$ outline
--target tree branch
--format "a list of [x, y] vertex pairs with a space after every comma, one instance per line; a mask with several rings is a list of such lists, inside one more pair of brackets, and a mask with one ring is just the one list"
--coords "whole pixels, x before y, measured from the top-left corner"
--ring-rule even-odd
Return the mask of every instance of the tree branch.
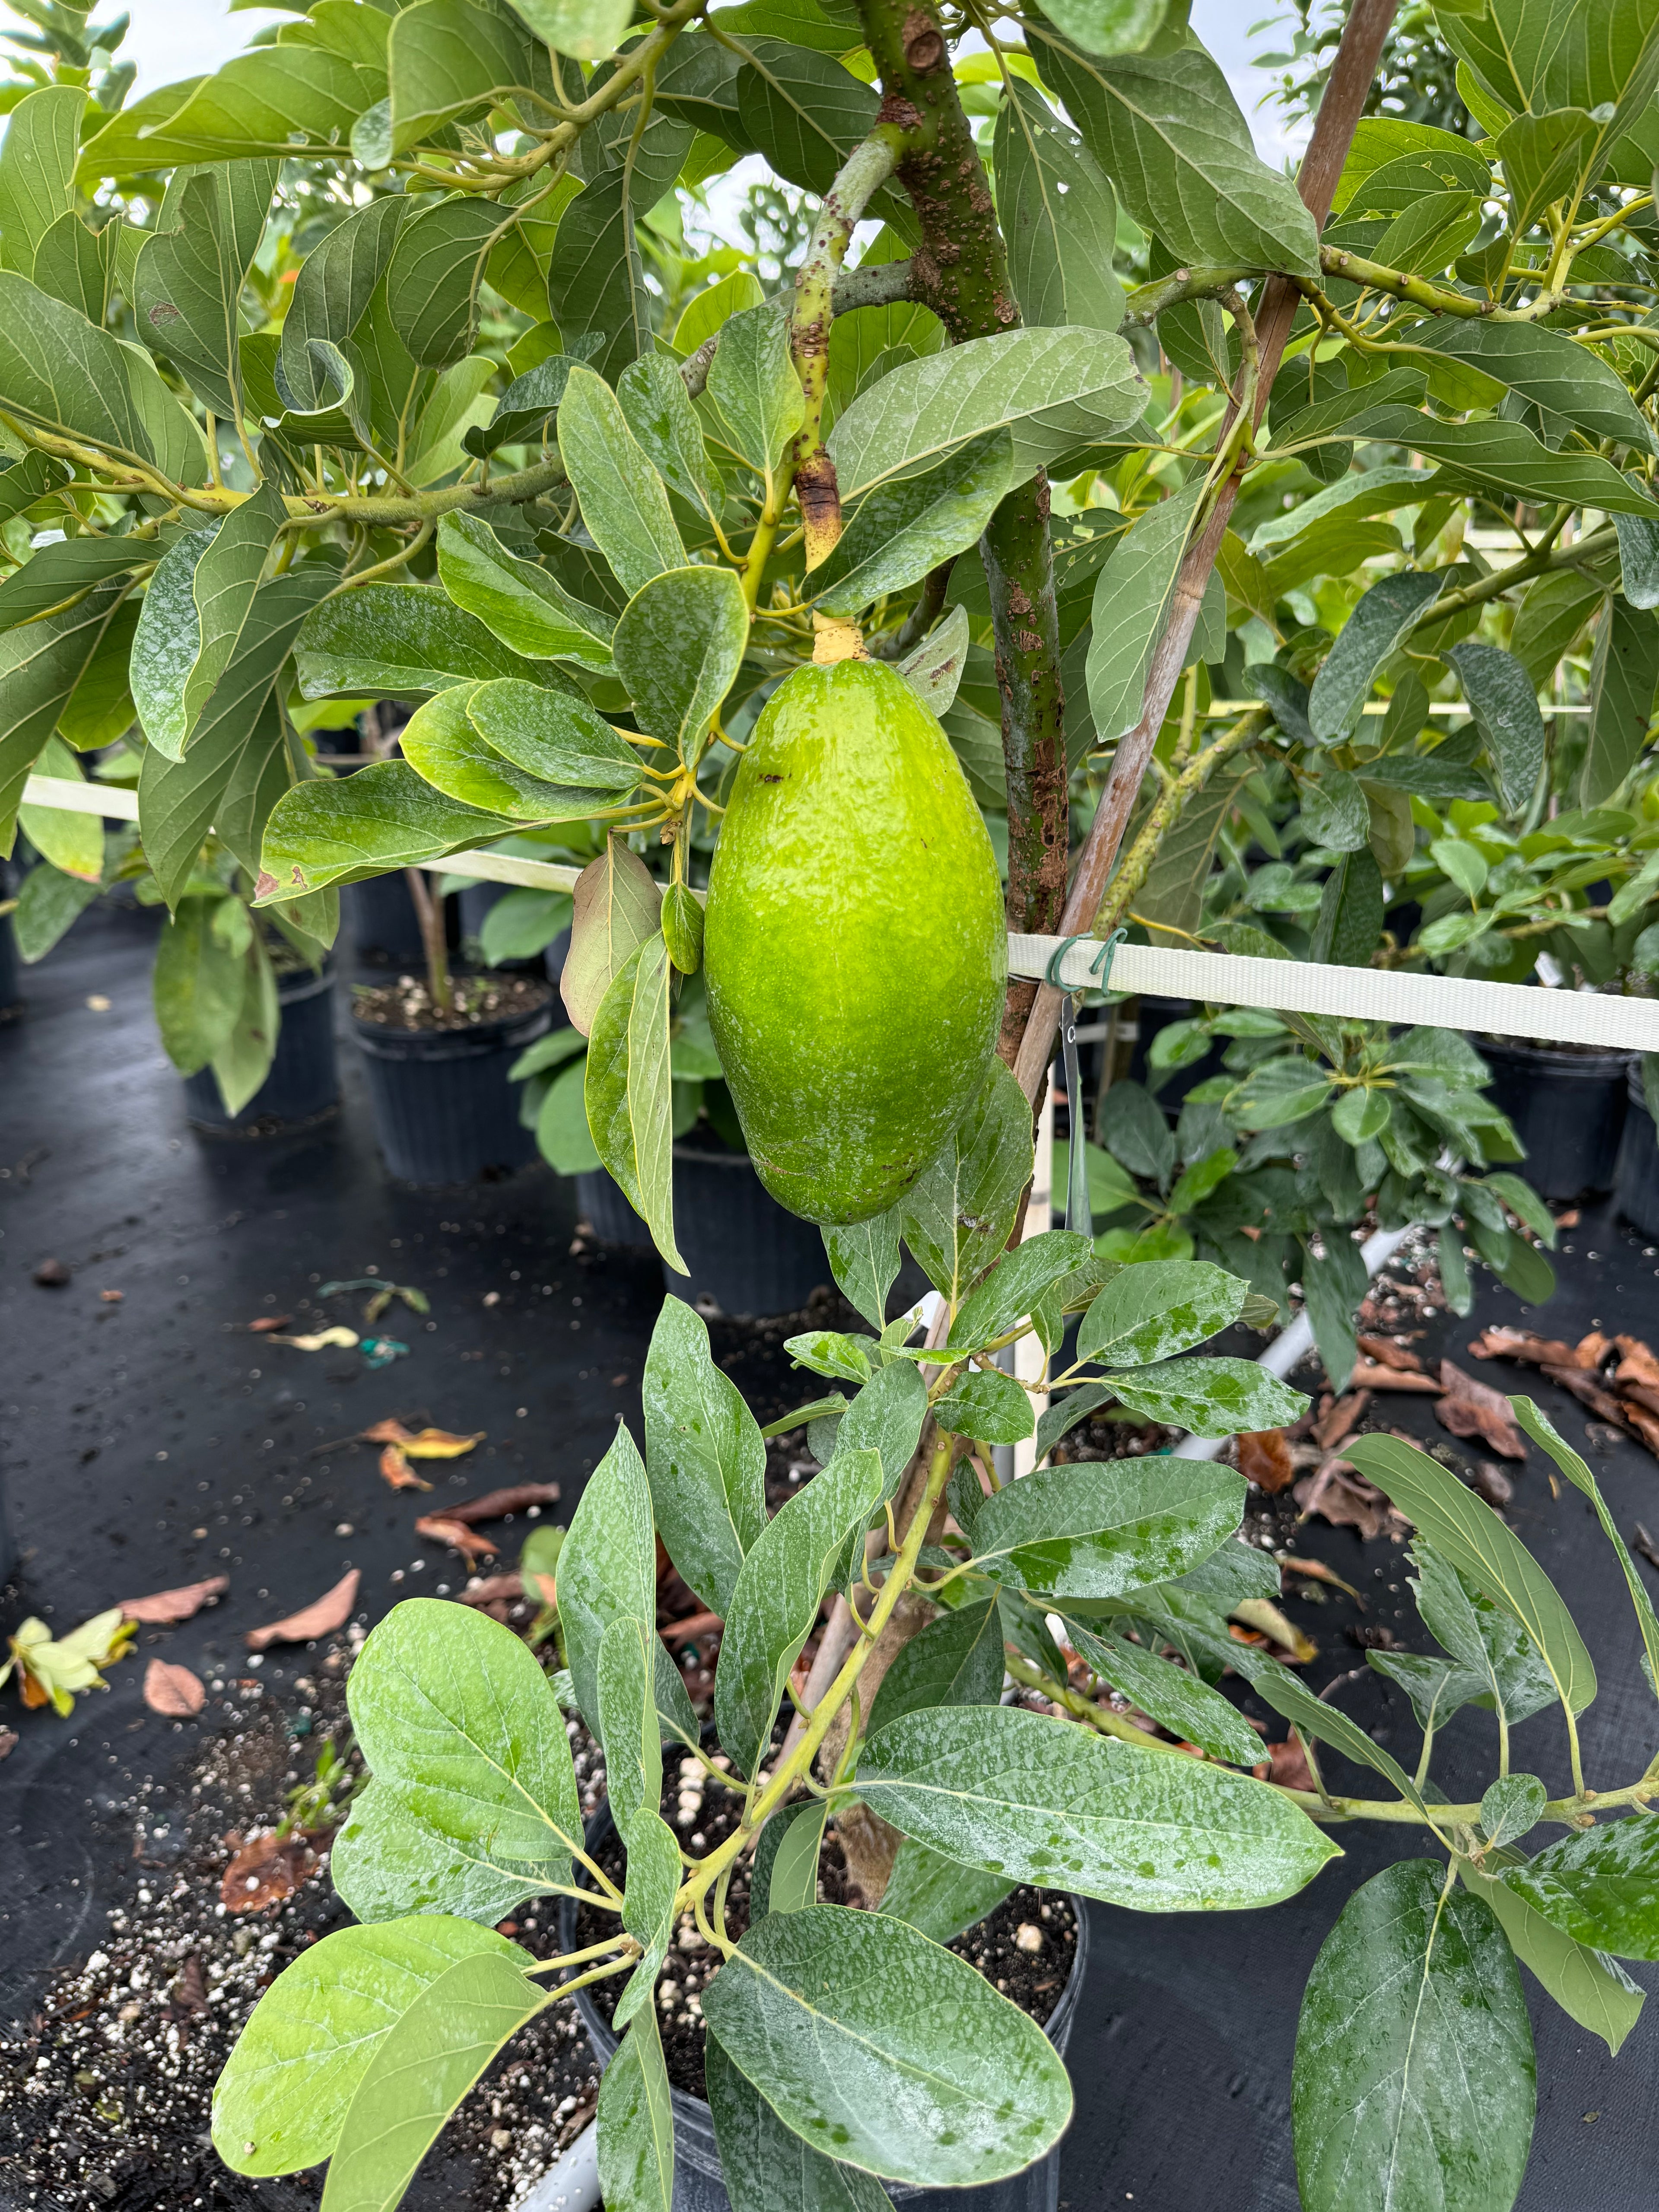
[[[1236, 472], [1222, 485], [1205, 528], [1183, 562], [1165, 629], [1153, 653], [1140, 720], [1118, 745], [1113, 769], [1081, 854], [1057, 933], [1086, 933], [1100, 905], [1134, 800], [1183, 667], [1206, 586], [1238, 489]], [[1322, 228], [1399, 0], [1354, 0], [1298, 176], [1298, 191], [1317, 222]], [[1295, 281], [1275, 274], [1265, 283], [1256, 319], [1259, 360], [1253, 414], [1259, 421], [1301, 298]], [[1044, 1082], [1057, 1028], [1060, 994], [1044, 984], [1037, 990], [1012, 1066], [1028, 1097], [1035, 1101]], [[1221, 432], [1224, 445], [1232, 428], [1231, 410]]]

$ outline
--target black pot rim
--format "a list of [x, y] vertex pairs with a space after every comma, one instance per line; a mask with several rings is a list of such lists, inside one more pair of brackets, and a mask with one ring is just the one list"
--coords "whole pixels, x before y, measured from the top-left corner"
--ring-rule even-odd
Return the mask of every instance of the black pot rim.
[[[1089, 1927], [1085, 1899], [1073, 1893], [1060, 1892], [1071, 1905], [1076, 1919], [1077, 1936], [1072, 1966], [1060, 1995], [1042, 2029], [1063, 2056], [1086, 1972]], [[615, 2054], [620, 2041], [593, 2002], [591, 1987], [575, 1990], [572, 1996], [603, 2072]], [[671, 2085], [671, 2103], [678, 2124], [688, 2126], [713, 2140], [712, 2111], [707, 2101]], [[584, 1827], [585, 1845], [589, 1853], [615, 1829], [607, 1798], [603, 1798]], [[563, 1896], [559, 1899], [559, 1934], [562, 1945], [574, 1934], [577, 1903]], [[882, 2185], [898, 2203], [927, 2192], [917, 2185], [900, 2181], [884, 2181]]]
[[1592, 1080], [1614, 1080], [1620, 1070], [1627, 1070], [1639, 1061], [1640, 1053], [1610, 1048], [1577, 1051], [1537, 1040], [1490, 1036], [1481, 1033], [1469, 1033], [1469, 1041], [1481, 1057], [1543, 1065], [1553, 1073]]
[[279, 973], [276, 979], [279, 1004], [284, 1007], [308, 1000], [331, 989], [336, 978], [336, 967], [331, 952], [325, 959], [320, 969], [313, 970], [307, 966]]
[[554, 996], [550, 986], [548, 997], [538, 1006], [458, 1030], [401, 1030], [364, 1019], [353, 1006], [350, 1023], [359, 1045], [368, 1056], [393, 1062], [451, 1061], [487, 1057], [533, 1041], [551, 1027]]

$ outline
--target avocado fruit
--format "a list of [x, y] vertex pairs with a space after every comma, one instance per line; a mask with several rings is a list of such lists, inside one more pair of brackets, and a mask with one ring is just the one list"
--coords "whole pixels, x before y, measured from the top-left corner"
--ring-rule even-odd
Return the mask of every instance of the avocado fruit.
[[766, 1188], [792, 1212], [825, 1224], [848, 1224], [883, 1212], [915, 1181], [981, 1091], [999, 1034], [1006, 979], [1006, 939], [999, 871], [989, 836], [945, 731], [903, 677], [880, 662], [858, 658], [794, 670], [764, 708], [738, 771], [710, 872], [703, 946], [710, 1024], [753, 1163]]

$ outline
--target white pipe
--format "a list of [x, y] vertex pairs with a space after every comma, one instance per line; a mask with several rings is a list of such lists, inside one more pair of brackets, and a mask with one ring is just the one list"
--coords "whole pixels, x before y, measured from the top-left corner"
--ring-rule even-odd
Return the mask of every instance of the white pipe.
[[[1314, 1346], [1312, 1326], [1305, 1309], [1281, 1333], [1256, 1362], [1277, 1379], [1284, 1380]], [[1361, 1248], [1368, 1278], [1374, 1277], [1413, 1231], [1413, 1224], [1404, 1228], [1374, 1233]], [[1176, 1446], [1171, 1455], [1188, 1460], [1212, 1460], [1218, 1456], [1226, 1438], [1202, 1438], [1188, 1436]]]
[[595, 2212], [601, 2203], [597, 2161], [597, 2129], [592, 2122], [514, 2208], [514, 2212]]

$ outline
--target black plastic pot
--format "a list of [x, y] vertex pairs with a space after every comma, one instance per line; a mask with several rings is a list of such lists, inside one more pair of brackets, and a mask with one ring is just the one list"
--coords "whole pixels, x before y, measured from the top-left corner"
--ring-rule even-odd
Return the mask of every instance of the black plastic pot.
[[[1043, 2159], [1012, 2177], [971, 2189], [928, 2188], [896, 2181], [881, 2184], [893, 2203], [912, 2208], [914, 2212], [1057, 2212], [1060, 2154], [1058, 2142]], [[709, 2107], [704, 2100], [671, 2087], [674, 2126], [675, 2166], [672, 2212], [732, 2212], [723, 2179]], [[1071, 1974], [1045, 2029], [1057, 2052], [1064, 2057], [1073, 2027], [1087, 1964], [1088, 1923], [1083, 1899], [1071, 1899], [1077, 1918], [1077, 1940]], [[592, 1989], [579, 1989], [573, 1997], [602, 2070], [617, 2048], [617, 2037], [592, 2001]], [[577, 1905], [568, 1897], [559, 1901], [560, 1948], [575, 1948]], [[609, 1836], [613, 1827], [608, 1805], [603, 1804], [586, 1827], [589, 1853]]]
[[[8, 915], [0, 915], [0, 1024], [20, 1017], [24, 1010], [21, 981], [21, 967], [11, 916]], [[0, 896], [3, 896], [3, 884], [0, 884]]]
[[1491, 1096], [1514, 1126], [1528, 1157], [1520, 1172], [1544, 1198], [1562, 1200], [1612, 1188], [1626, 1111], [1626, 1081], [1638, 1056], [1625, 1051], [1573, 1052], [1527, 1041], [1479, 1036], [1470, 1040], [1492, 1070]]
[[1639, 1061], [1629, 1069], [1626, 1079], [1626, 1112], [1618, 1152], [1613, 1188], [1618, 1212], [1639, 1231], [1659, 1238], [1659, 1135], [1644, 1099]]
[[785, 1209], [765, 1190], [746, 1153], [689, 1141], [673, 1146], [676, 1241], [690, 1270], [690, 1280], [664, 1267], [665, 1285], [692, 1304], [746, 1317], [798, 1311], [831, 1275], [820, 1229]]
[[550, 1000], [529, 1011], [459, 1030], [410, 1030], [388, 1028], [353, 1015], [353, 1030], [363, 1055], [380, 1143], [392, 1176], [418, 1185], [445, 1185], [501, 1176], [526, 1165], [538, 1156], [534, 1134], [518, 1120], [519, 1094], [507, 1074], [514, 1057], [551, 1027], [554, 1004]]
[[586, 1223], [601, 1243], [639, 1249], [651, 1249], [651, 1234], [608, 1170], [601, 1168], [577, 1175], [575, 1181], [579, 1218]]
[[234, 1117], [227, 1113], [211, 1067], [204, 1068], [184, 1081], [187, 1115], [192, 1127], [211, 1135], [256, 1139], [310, 1126], [331, 1116], [338, 1107], [338, 1079], [334, 1030], [333, 963], [330, 960], [319, 973], [307, 968], [279, 976], [277, 988], [282, 1024], [270, 1070], [261, 1088]]
[[425, 968], [425, 952], [416, 911], [404, 873], [394, 872], [342, 887], [342, 920], [359, 959], [368, 964], [422, 975]]

